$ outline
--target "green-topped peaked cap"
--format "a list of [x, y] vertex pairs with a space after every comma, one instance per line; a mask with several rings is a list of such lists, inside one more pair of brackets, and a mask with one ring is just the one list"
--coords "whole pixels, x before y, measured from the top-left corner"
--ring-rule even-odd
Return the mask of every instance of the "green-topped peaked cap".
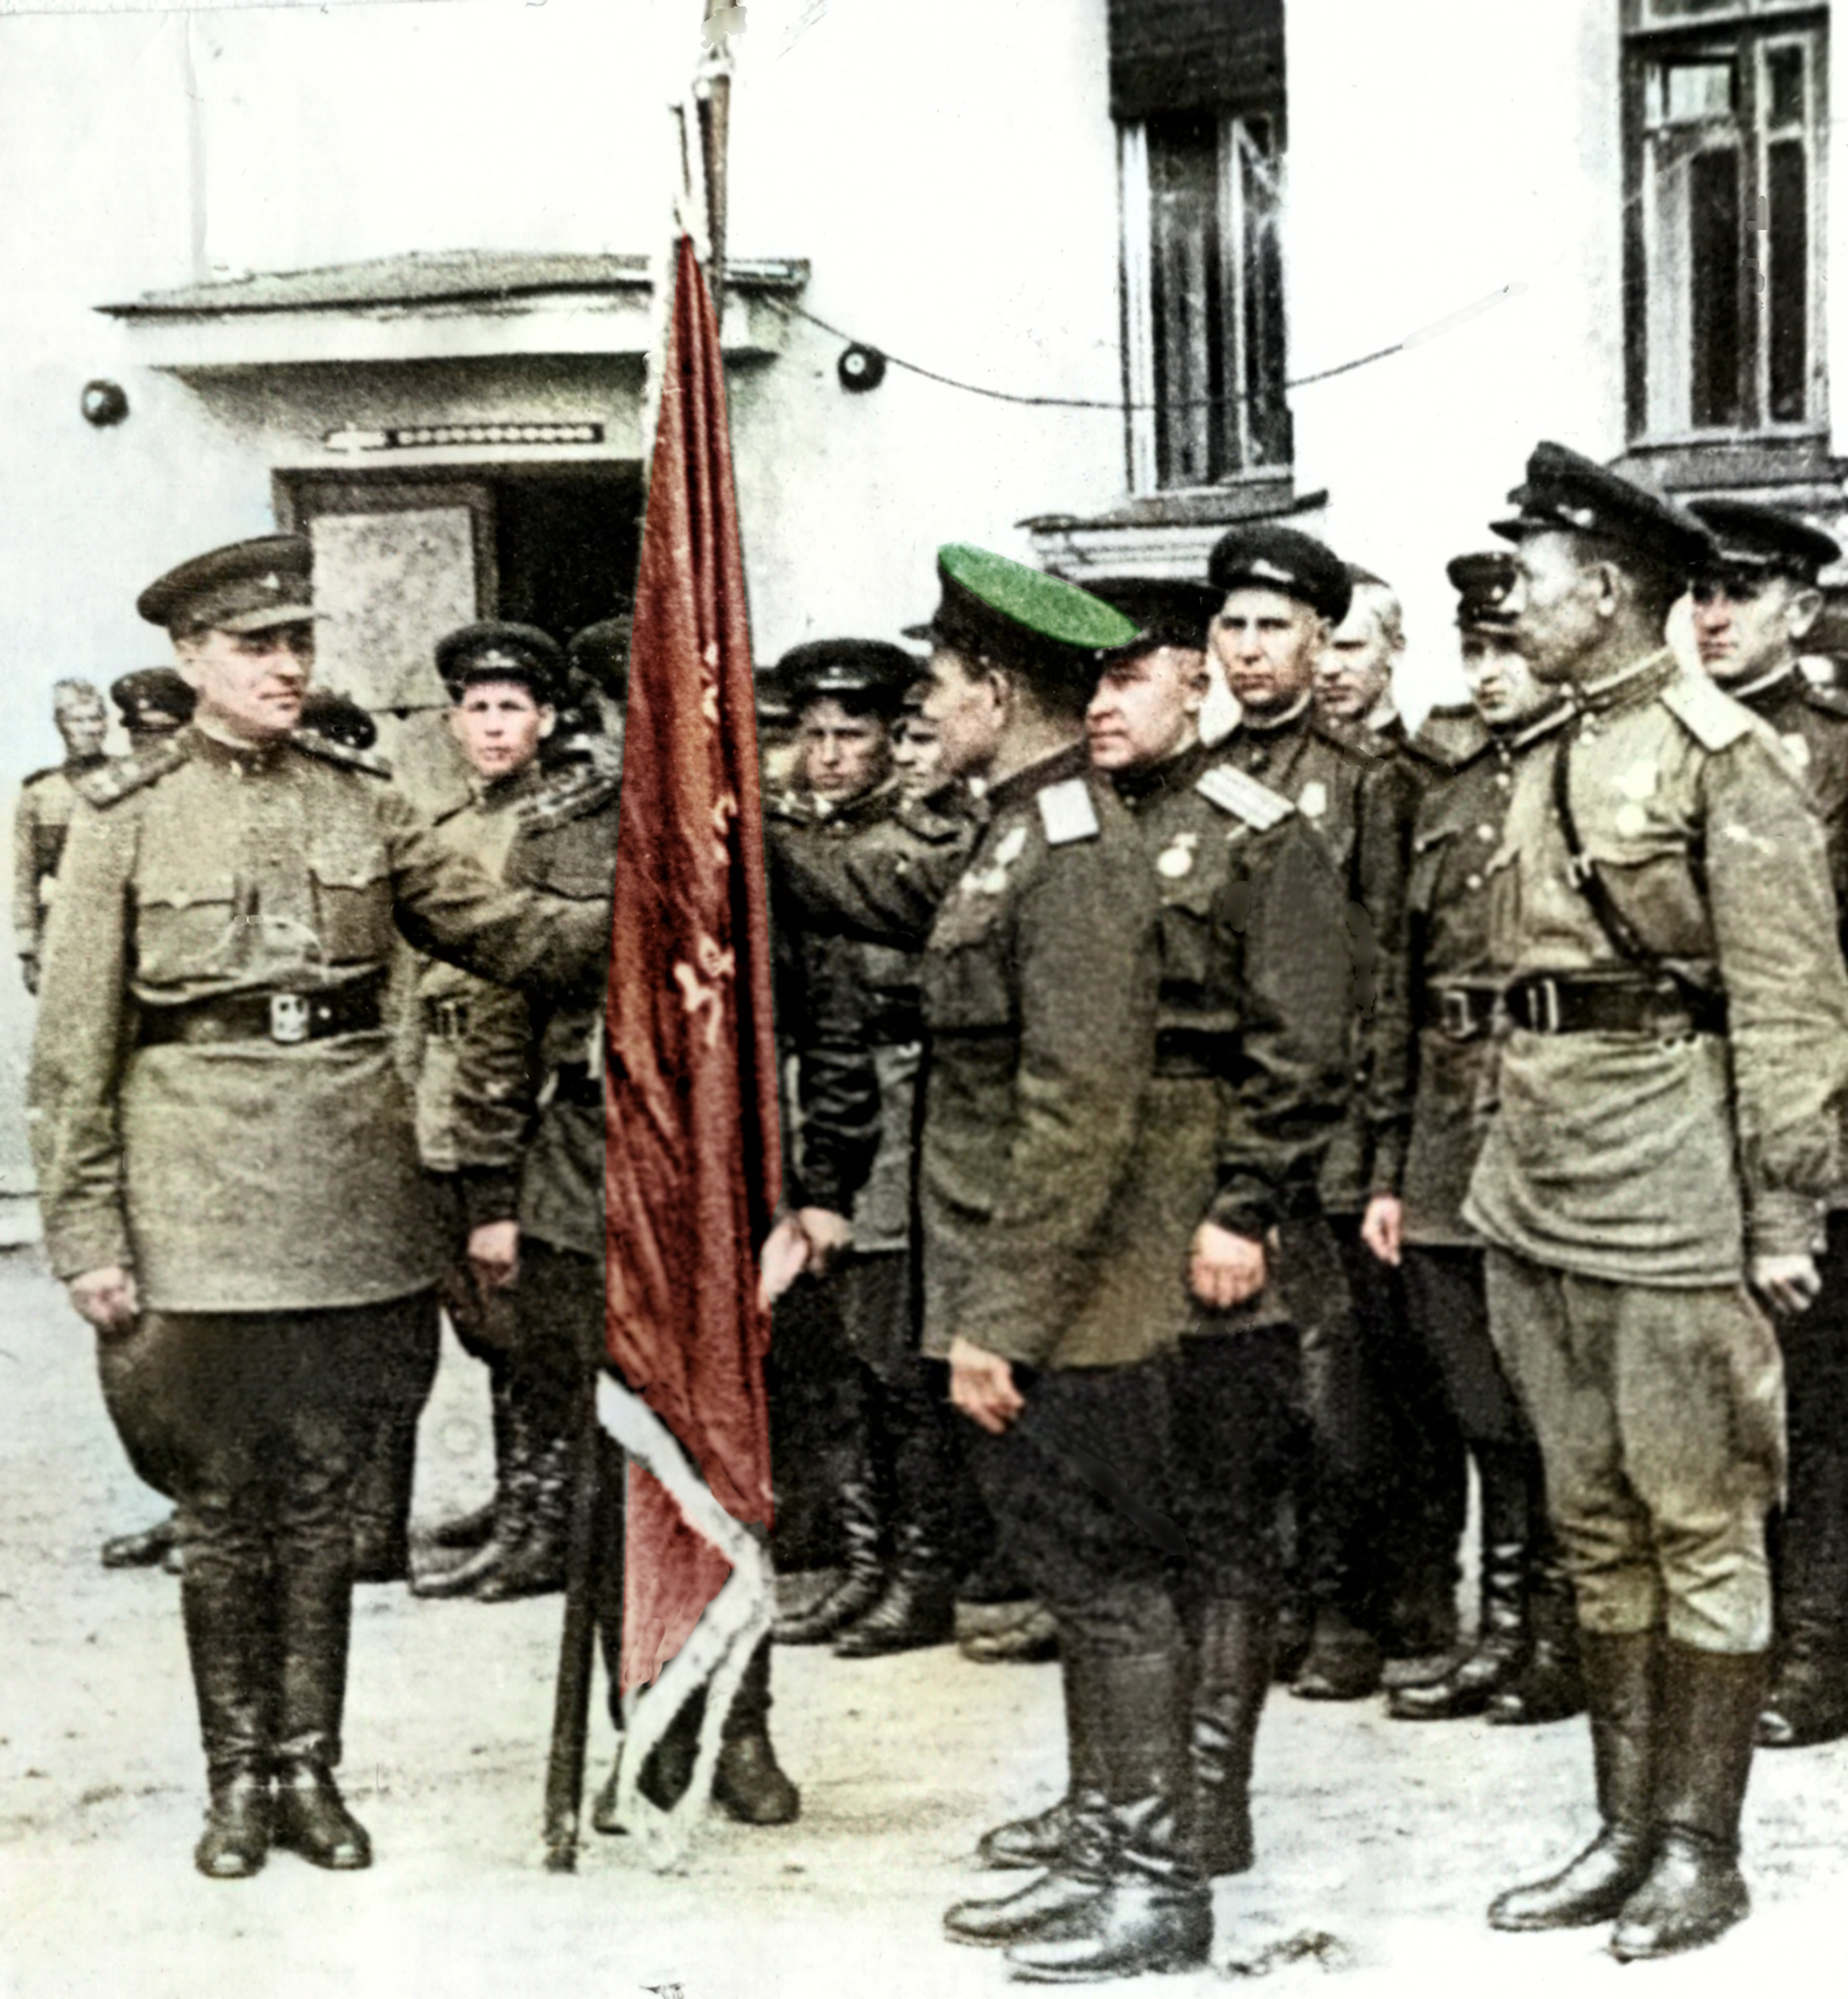
[[965, 544], [951, 543], [938, 549], [938, 565], [942, 597], [929, 624], [908, 629], [905, 636], [928, 640], [965, 655], [1015, 669], [1032, 679], [1077, 686], [1096, 678], [1099, 654], [1122, 647], [1141, 636], [1135, 620], [1081, 587], [1009, 558]]

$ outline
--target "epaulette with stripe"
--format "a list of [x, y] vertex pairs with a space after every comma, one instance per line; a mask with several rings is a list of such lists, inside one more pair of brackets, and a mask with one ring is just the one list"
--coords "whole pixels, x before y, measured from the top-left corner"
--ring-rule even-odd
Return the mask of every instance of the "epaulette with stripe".
[[1822, 686], [1806, 680], [1802, 696], [1807, 706], [1836, 720], [1848, 720], [1848, 693], [1839, 688]]
[[516, 807], [519, 823], [523, 833], [543, 832], [588, 816], [620, 797], [621, 770], [593, 765], [562, 773]]
[[63, 768], [61, 764], [41, 768], [30, 774], [21, 780], [21, 790], [25, 790], [47, 779], [59, 774]]
[[379, 779], [390, 779], [393, 774], [392, 764], [382, 756], [337, 743], [313, 730], [296, 730], [289, 739], [295, 747], [316, 758]]
[[1231, 763], [1219, 763], [1208, 769], [1196, 782], [1194, 789], [1219, 810], [1239, 818], [1257, 831], [1268, 830], [1296, 811], [1293, 801]]
[[1659, 699], [1702, 747], [1712, 752], [1722, 752], [1759, 726], [1749, 710], [1734, 700], [1703, 675], [1683, 674], [1662, 690]]
[[1094, 801], [1084, 778], [1075, 777], [1048, 785], [1037, 793], [1037, 801], [1047, 844], [1054, 848], [1098, 837], [1101, 829]]
[[190, 761], [191, 749], [184, 736], [176, 736], [143, 750], [110, 762], [74, 779], [74, 789], [89, 805], [106, 809], [160, 780]]
[[1493, 738], [1488, 727], [1471, 704], [1434, 706], [1405, 746], [1405, 752], [1415, 760], [1443, 773], [1453, 773], [1469, 765], [1491, 746]]

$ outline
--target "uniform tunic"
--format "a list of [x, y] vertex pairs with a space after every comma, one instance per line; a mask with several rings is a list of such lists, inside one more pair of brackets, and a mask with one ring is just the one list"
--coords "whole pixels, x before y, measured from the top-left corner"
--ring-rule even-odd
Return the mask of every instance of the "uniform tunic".
[[303, 1040], [243, 1038], [138, 1044], [139, 1016], [204, 1000], [283, 994], [283, 1033], [300, 1007], [385, 978], [397, 926], [415, 946], [459, 956], [481, 973], [508, 982], [570, 982], [599, 962], [608, 925], [496, 887], [477, 865], [445, 845], [367, 759], [305, 735], [261, 749], [234, 746], [191, 729], [146, 761], [113, 766], [85, 781], [64, 859], [63, 895], [50, 933], [30, 1096], [41, 1203], [53, 1270], [63, 1279], [113, 1264], [134, 1268], [146, 1306], [162, 1312], [217, 1313], [366, 1305], [430, 1286], [442, 1271], [444, 1251], [419, 1168], [410, 1107], [385, 1027]]
[[13, 916], [19, 957], [36, 970], [41, 952], [57, 876], [76, 798], [74, 780], [101, 765], [104, 759], [100, 757], [36, 772], [23, 782], [14, 821]]

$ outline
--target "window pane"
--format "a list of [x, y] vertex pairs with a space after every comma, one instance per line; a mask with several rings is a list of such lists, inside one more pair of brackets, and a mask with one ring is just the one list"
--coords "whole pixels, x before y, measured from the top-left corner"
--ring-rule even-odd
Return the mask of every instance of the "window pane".
[[1691, 414], [1697, 427], [1732, 427], [1745, 421], [1740, 396], [1741, 240], [1738, 159], [1730, 148], [1698, 152], [1689, 162], [1689, 274], [1691, 315]]
[[1805, 51], [1802, 46], [1788, 44], [1770, 49], [1764, 58], [1769, 122], [1773, 129], [1801, 124], [1805, 109]]
[[1747, 0], [1644, 0], [1643, 10], [1646, 25], [1675, 23], [1723, 13], [1744, 13], [1746, 9]]
[[1804, 146], [1800, 140], [1779, 140], [1767, 150], [1769, 207], [1768, 264], [1765, 297], [1768, 329], [1770, 417], [1778, 421], [1800, 421], [1807, 415], [1808, 337], [1808, 233], [1807, 164]]
[[1285, 369], [1283, 331], [1283, 276], [1278, 184], [1279, 162], [1268, 147], [1268, 128], [1247, 122], [1240, 160], [1246, 234], [1243, 265], [1244, 393], [1247, 398], [1247, 422], [1252, 465], [1288, 464], [1292, 457], [1292, 432], [1284, 389]]
[[1151, 119], [1147, 127], [1151, 198], [1155, 385], [1158, 411], [1158, 476], [1163, 486], [1208, 483], [1224, 469], [1225, 423], [1219, 206], [1218, 119], [1208, 113]]
[[1649, 75], [1648, 122], [1651, 129], [1730, 116], [1734, 107], [1734, 63], [1729, 59], [1662, 63], [1653, 66]]

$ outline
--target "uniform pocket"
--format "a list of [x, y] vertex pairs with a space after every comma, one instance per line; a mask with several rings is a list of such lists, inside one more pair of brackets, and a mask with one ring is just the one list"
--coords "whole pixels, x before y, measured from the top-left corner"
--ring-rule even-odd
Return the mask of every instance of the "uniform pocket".
[[322, 839], [311, 846], [307, 864], [313, 881], [320, 934], [329, 965], [376, 964], [389, 955], [393, 936], [388, 856], [382, 840], [350, 837]]
[[1008, 965], [1007, 933], [998, 898], [978, 889], [956, 891], [939, 914], [921, 972], [926, 1018], [935, 1030], [948, 1032], [1005, 1029], [1015, 1024], [1017, 1014]]
[[236, 934], [234, 876], [230, 870], [204, 866], [182, 870], [171, 867], [152, 871], [135, 884], [137, 913], [135, 948], [139, 977], [156, 986], [228, 970], [234, 960]]

